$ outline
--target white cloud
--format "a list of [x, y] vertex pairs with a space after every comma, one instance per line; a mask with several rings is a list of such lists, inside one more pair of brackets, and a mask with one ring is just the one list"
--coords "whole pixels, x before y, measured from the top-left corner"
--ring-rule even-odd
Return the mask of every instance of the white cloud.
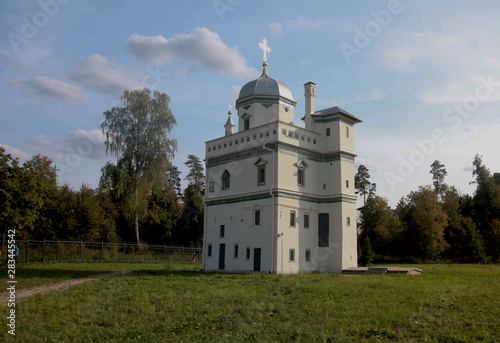
[[[376, 62], [387, 68], [393, 69], [399, 72], [418, 73], [425, 76], [426, 84], [422, 83], [423, 89], [418, 97], [421, 101], [431, 104], [441, 104], [461, 102], [468, 96], [474, 95], [478, 78], [487, 78], [492, 75], [495, 80], [500, 80], [500, 75], [497, 71], [500, 63], [495, 57], [500, 55], [500, 48], [497, 43], [498, 39], [491, 33], [499, 31], [497, 21], [490, 21], [485, 18], [464, 15], [445, 21], [437, 28], [428, 28], [424, 31], [407, 31], [397, 30], [391, 31], [385, 40], [376, 43]], [[488, 102], [500, 101], [500, 94], [495, 94], [484, 101]]]
[[137, 34], [130, 36], [127, 45], [127, 50], [136, 59], [146, 64], [167, 63], [177, 60], [184, 62], [190, 62], [201, 65], [207, 68], [223, 74], [244, 78], [255, 77], [259, 73], [253, 68], [246, 66], [246, 60], [239, 51], [238, 47], [230, 48], [223, 42], [218, 34], [211, 31], [206, 28], [196, 28], [192, 33], [186, 34], [177, 34], [172, 38], [168, 39], [162, 36], [140, 36]]
[[321, 28], [323, 24], [321, 20], [314, 20], [310, 18], [307, 18], [300, 16], [296, 19], [293, 19], [281, 22], [282, 23], [274, 22], [270, 23], [270, 27], [273, 33], [278, 34], [282, 33], [284, 30], [288, 32], [294, 31], [307, 30], [315, 30]]
[[305, 69], [314, 67], [316, 63], [316, 60], [304, 60], [299, 62], [300, 66]]
[[89, 101], [89, 96], [79, 88], [68, 83], [52, 78], [43, 76], [39, 76], [27, 81], [13, 81], [9, 82], [10, 85], [21, 90], [26, 94], [40, 97], [43, 101], [68, 101], [73, 103]]
[[19, 149], [6, 144], [0, 143], [0, 146], [4, 147], [7, 154], [10, 154], [13, 159], [18, 158], [21, 160], [28, 160], [32, 157], [30, 155]]
[[239, 96], [240, 90], [241, 92], [241, 86], [233, 86], [231, 90], [231, 98], [233, 99], [237, 99]]
[[270, 27], [273, 32], [274, 33], [278, 34], [282, 33], [283, 29], [281, 25], [277, 22], [274, 22], [270, 24]]
[[365, 94], [356, 94], [353, 98], [347, 99], [342, 99], [324, 100], [320, 99], [316, 100], [316, 104], [324, 106], [341, 106], [345, 104], [361, 102], [372, 101], [381, 99], [385, 96], [382, 91], [378, 89], [369, 90], [368, 94], [364, 93]]
[[142, 83], [137, 80], [142, 76], [136, 73], [132, 70], [118, 63], [112, 61], [98, 54], [84, 58], [77, 62], [74, 70], [68, 75], [71, 79], [97, 92], [109, 94], [116, 96], [120, 96], [124, 90], [130, 90], [139, 89], [144, 87]]
[[1, 145], [5, 147], [7, 152], [11, 153], [14, 157], [18, 157], [25, 160], [30, 158], [35, 155], [40, 154], [48, 157], [56, 163], [64, 165], [68, 165], [72, 168], [75, 168], [78, 160], [81, 164], [84, 158], [99, 161], [106, 161], [107, 157], [105, 152], [104, 137], [99, 129], [91, 130], [74, 130], [69, 132], [63, 137], [56, 135], [41, 135], [33, 137], [28, 142], [17, 142], [15, 147], [2, 144]]

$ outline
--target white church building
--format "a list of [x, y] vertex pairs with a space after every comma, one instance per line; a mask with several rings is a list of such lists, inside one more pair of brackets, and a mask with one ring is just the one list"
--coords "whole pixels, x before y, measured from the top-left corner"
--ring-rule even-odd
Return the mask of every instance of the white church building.
[[236, 102], [237, 118], [237, 133], [230, 110], [225, 126], [225, 135], [206, 142], [206, 170], [205, 213], [202, 269], [206, 271], [257, 272], [285, 274], [319, 272], [341, 272], [343, 268], [357, 267], [356, 200], [354, 182], [354, 125], [362, 121], [339, 107], [315, 110], [316, 85], [310, 81], [304, 85], [305, 99], [305, 128], [294, 125], [294, 109], [296, 102], [291, 90], [283, 83], [272, 79], [267, 72], [266, 52], [270, 51], [265, 40], [260, 45], [264, 52], [263, 72], [259, 78], [249, 82], [242, 87]]

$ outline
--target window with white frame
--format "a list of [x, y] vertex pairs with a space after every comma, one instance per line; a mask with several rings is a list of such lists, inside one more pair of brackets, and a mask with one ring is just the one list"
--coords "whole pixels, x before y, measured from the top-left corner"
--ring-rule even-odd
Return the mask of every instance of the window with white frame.
[[225, 170], [222, 175], [221, 180], [221, 189], [224, 190], [229, 189], [230, 187], [230, 173], [226, 170]]
[[295, 227], [295, 220], [296, 212], [294, 211], [290, 211], [290, 227]]
[[290, 249], [289, 252], [289, 260], [290, 262], [295, 261], [295, 249]]
[[304, 213], [303, 220], [303, 227], [305, 228], [309, 228], [309, 215], [307, 212], [305, 215]]
[[255, 210], [254, 213], [254, 225], [257, 226], [261, 225], [261, 211], [259, 210]]
[[298, 168], [297, 175], [297, 181], [298, 185], [303, 186], [305, 185], [305, 180], [304, 182], [305, 176], [305, 169], [301, 169], [303, 168], [299, 169]]
[[310, 262], [311, 258], [311, 251], [310, 249], [306, 249], [305, 252], [305, 260], [306, 262]]
[[258, 165], [257, 171], [258, 185], [265, 185], [265, 180], [266, 172], [265, 174], [266, 169], [265, 165], [260, 165], [259, 167]]

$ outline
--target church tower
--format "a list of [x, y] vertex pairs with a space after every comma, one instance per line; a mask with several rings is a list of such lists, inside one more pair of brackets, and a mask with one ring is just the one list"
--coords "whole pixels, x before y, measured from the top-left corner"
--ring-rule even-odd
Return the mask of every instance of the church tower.
[[206, 142], [206, 179], [203, 271], [214, 271], [283, 273], [340, 272], [345, 268], [357, 267], [356, 197], [354, 191], [354, 124], [362, 121], [338, 107], [315, 111], [316, 84], [309, 82], [304, 85], [305, 103], [305, 129], [294, 125], [294, 110], [296, 102], [290, 89], [283, 83], [272, 79], [268, 74], [267, 54], [270, 50], [265, 39], [259, 44], [264, 53], [263, 72], [259, 78], [249, 82], [242, 87], [236, 102], [238, 132], [235, 133], [230, 111], [225, 127], [225, 136]]

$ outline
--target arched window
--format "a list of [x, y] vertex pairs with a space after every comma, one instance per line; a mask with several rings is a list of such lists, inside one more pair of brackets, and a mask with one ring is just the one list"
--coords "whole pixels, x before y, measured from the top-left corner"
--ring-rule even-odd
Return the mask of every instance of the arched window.
[[226, 170], [225, 170], [222, 175], [221, 182], [221, 188], [222, 190], [229, 189], [230, 185], [230, 173]]

